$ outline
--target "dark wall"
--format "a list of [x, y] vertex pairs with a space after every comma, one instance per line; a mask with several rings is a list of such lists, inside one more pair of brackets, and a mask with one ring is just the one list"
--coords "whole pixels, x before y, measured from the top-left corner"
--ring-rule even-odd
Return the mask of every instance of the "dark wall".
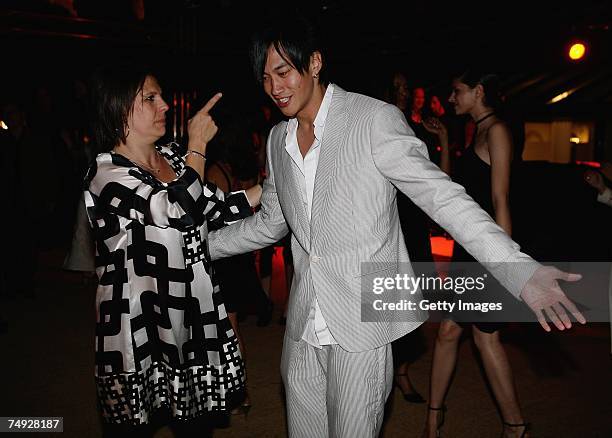
[[513, 222], [513, 238], [521, 245], [522, 250], [538, 260], [545, 261], [612, 261], [612, 208], [597, 202], [596, 191], [584, 182], [583, 175], [588, 168], [584, 166], [549, 163], [545, 162], [523, 162], [513, 170], [512, 198], [511, 203]]

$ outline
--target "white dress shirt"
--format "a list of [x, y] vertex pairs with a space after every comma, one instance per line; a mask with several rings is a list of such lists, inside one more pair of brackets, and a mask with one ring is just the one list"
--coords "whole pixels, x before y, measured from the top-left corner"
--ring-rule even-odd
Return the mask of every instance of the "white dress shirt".
[[[297, 138], [298, 121], [295, 117], [288, 121], [285, 149], [299, 169], [302, 177], [297, 176], [301, 190], [301, 197], [310, 222], [316, 172], [320, 153], [320, 147], [324, 132], [326, 120], [332, 98], [334, 88], [333, 84], [329, 84], [314, 122], [314, 141], [306, 155], [302, 158]], [[319, 306], [318, 301], [315, 296], [302, 338], [311, 345], [319, 348], [323, 345], [337, 344], [328, 327]]]

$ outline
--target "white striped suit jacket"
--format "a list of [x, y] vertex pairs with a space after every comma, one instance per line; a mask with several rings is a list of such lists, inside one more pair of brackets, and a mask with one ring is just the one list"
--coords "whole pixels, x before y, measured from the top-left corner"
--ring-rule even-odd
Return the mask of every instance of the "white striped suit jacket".
[[[396, 189], [401, 190], [491, 271], [496, 278], [516, 296], [539, 264], [519, 250], [518, 245], [456, 184], [428, 159], [426, 146], [414, 134], [400, 111], [393, 105], [359, 94], [347, 92], [336, 85], [329, 111], [316, 175], [310, 224], [300, 194], [295, 165], [285, 149], [286, 121], [272, 127], [267, 146], [268, 177], [264, 182], [260, 211], [253, 216], [208, 235], [211, 257], [215, 259], [261, 248], [277, 241], [290, 229], [295, 271], [288, 305], [287, 334], [296, 341], [301, 338], [315, 294], [330, 331], [341, 347], [349, 351], [364, 351], [384, 345], [414, 329], [428, 316], [415, 311], [406, 322], [361, 322], [361, 275], [371, 275], [377, 268], [376, 263], [408, 262], [408, 254], [400, 228], [396, 204]], [[397, 270], [391, 267], [375, 276], [394, 276]], [[511, 262], [523, 262], [520, 269], [510, 269]]]

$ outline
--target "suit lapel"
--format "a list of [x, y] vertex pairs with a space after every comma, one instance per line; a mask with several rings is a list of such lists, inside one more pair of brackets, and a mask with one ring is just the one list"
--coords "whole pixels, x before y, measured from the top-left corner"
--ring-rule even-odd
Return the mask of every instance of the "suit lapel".
[[313, 197], [312, 209], [310, 226], [311, 238], [315, 236], [317, 231], [320, 227], [325, 215], [325, 204], [332, 182], [336, 159], [339, 148], [346, 133], [346, 127], [348, 120], [348, 115], [346, 111], [346, 104], [347, 92], [334, 84], [334, 91], [330, 107], [325, 124], [325, 129], [321, 145], [321, 149], [316, 173]]
[[296, 213], [296, 218], [299, 224], [297, 228], [294, 232], [302, 234], [295, 236], [308, 251], [310, 247], [310, 229], [306, 210], [302, 201], [300, 183], [297, 178], [300, 171], [289, 154], [285, 149], [286, 135], [286, 131], [280, 137], [280, 141], [278, 142], [284, 180], [287, 184], [281, 190], [288, 192]]

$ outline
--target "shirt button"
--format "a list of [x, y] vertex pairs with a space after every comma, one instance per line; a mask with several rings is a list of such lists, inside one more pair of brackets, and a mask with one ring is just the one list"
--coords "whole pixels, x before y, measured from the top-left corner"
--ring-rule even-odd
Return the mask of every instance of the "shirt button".
[[321, 259], [321, 257], [320, 256], [312, 255], [310, 256], [310, 260], [312, 263], [316, 263], [320, 261]]

